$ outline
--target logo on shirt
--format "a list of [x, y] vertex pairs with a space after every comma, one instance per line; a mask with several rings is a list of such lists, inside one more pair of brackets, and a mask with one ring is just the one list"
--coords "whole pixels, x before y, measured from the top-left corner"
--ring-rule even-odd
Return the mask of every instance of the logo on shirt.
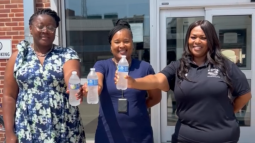
[[207, 77], [213, 77], [220, 78], [219, 74], [219, 70], [217, 69], [208, 69], [208, 73]]

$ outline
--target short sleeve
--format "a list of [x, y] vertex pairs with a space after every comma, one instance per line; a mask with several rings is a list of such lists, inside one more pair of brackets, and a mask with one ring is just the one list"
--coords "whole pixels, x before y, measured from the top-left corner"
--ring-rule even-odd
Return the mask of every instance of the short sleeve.
[[76, 51], [71, 48], [66, 48], [65, 54], [63, 55], [65, 58], [65, 62], [67, 62], [69, 60], [79, 60], [79, 57]]
[[173, 83], [171, 82], [174, 77], [175, 79], [176, 72], [179, 66], [179, 61], [173, 61], [168, 65], [161, 71], [159, 72], [165, 75], [167, 77], [168, 83], [170, 87], [171, 89], [171, 85], [169, 84]]
[[232, 96], [235, 97], [241, 96], [249, 92], [250, 92], [250, 88], [249, 84], [245, 75], [238, 67], [238, 66], [233, 63], [232, 62], [230, 70], [231, 69], [230, 73], [231, 83], [233, 87], [233, 89]]
[[150, 64], [147, 71], [147, 75], [154, 74], [155, 74], [155, 72], [151, 65]]
[[97, 61], [94, 66], [96, 72], [99, 72], [103, 74], [105, 73], [105, 68], [104, 67], [105, 63], [104, 65], [103, 61]]

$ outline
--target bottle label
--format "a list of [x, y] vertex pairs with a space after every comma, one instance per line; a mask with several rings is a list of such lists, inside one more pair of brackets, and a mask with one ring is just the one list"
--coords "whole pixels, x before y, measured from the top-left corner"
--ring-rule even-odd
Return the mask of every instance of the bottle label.
[[118, 65], [118, 72], [128, 72], [128, 68], [130, 68], [128, 66], [124, 66]]
[[98, 84], [98, 80], [96, 79], [88, 79], [88, 86], [97, 86]]
[[74, 90], [78, 90], [80, 88], [80, 84], [79, 83], [77, 84], [73, 84], [69, 83], [69, 89]]

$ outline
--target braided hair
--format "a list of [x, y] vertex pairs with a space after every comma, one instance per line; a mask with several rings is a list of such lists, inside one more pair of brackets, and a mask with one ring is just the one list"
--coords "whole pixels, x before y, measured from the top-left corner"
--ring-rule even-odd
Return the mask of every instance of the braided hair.
[[39, 16], [40, 15], [48, 15], [52, 17], [55, 21], [56, 23], [56, 27], [58, 27], [59, 26], [60, 18], [55, 11], [50, 9], [51, 8], [44, 8], [46, 9], [41, 9], [39, 10], [30, 17], [29, 21], [29, 25], [32, 25], [32, 23], [35, 17]]
[[131, 38], [133, 38], [133, 34], [132, 33], [131, 28], [128, 22], [120, 19], [118, 20], [117, 21], [113, 29], [109, 32], [108, 38], [110, 45], [111, 43], [111, 41], [113, 37], [115, 34], [116, 33], [121, 30], [124, 29], [128, 29], [131, 35]]

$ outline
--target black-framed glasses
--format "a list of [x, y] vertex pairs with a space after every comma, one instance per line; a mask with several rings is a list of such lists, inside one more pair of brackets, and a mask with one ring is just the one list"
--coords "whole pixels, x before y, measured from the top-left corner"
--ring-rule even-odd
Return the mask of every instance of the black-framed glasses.
[[39, 26], [33, 25], [38, 31], [43, 32], [45, 29], [45, 27], [47, 31], [51, 33], [54, 33], [56, 29], [56, 27], [50, 26], [45, 26], [41, 25]]

